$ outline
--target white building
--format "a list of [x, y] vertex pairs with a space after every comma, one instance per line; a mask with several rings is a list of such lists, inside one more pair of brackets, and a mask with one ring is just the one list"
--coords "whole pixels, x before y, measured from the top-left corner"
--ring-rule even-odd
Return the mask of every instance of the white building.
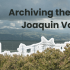
[[47, 40], [43, 35], [41, 38], [41, 42], [34, 44], [26, 46], [25, 44], [21, 43], [19, 46], [19, 48], [17, 48], [18, 52], [22, 53], [24, 56], [29, 55], [33, 53], [36, 53], [37, 51], [41, 52], [45, 50], [46, 48], [50, 48], [61, 49], [59, 50], [63, 52], [65, 49], [64, 48], [66, 45], [66, 43], [70, 43], [70, 42], [66, 42], [62, 44], [55, 44], [54, 42], [54, 38], [52, 38], [49, 40]]
[[0, 44], [0, 54], [1, 52], [1, 42]]
[[29, 55], [33, 53], [36, 53], [37, 51], [41, 52], [45, 50], [47, 48], [53, 48], [58, 49], [63, 52], [65, 49], [64, 48], [66, 45], [66, 43], [70, 43], [70, 41], [68, 42], [63, 43], [59, 44], [55, 44], [54, 42], [54, 38], [52, 38], [49, 40], [47, 40], [43, 35], [41, 38], [41, 42], [34, 44], [26, 46], [25, 44], [21, 43], [20, 44], [18, 49], [17, 47], [17, 51], [19, 52], [13, 52], [7, 51], [1, 52], [1, 42], [0, 45], [0, 54], [4, 54], [3, 55], [7, 54], [13, 56], [14, 54], [21, 55], [22, 54], [24, 56]]

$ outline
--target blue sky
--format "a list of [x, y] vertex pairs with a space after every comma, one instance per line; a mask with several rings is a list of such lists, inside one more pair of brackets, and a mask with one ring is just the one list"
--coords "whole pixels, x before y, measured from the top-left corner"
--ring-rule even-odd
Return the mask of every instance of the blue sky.
[[[40, 22], [45, 23], [50, 23], [50, 21], [56, 22], [60, 24], [60, 28], [58, 29], [52, 29], [55, 30], [64, 30], [62, 31], [66, 30], [65, 31], [67, 30], [68, 32], [69, 28], [67, 28], [63, 29], [61, 26], [61, 21], [66, 22], [66, 20], [69, 24], [70, 22], [70, 16], [56, 16], [55, 11], [57, 9], [61, 9], [65, 11], [68, 10], [70, 10], [70, 0], [5, 0], [7, 1], [3, 0], [0, 0], [0, 29], [8, 28], [13, 29], [20, 29], [21, 27], [24, 23], [24, 21], [31, 23], [42, 23]], [[38, 10], [40, 8], [43, 10], [48, 10], [46, 11], [51, 10], [53, 10], [53, 17], [51, 18], [49, 18], [46, 16], [47, 17], [43, 16], [19, 16], [21, 15], [13, 16], [9, 16], [9, 13], [12, 8], [14, 11], [17, 10], [22, 10], [26, 9], [30, 10], [32, 7], [34, 10]]]

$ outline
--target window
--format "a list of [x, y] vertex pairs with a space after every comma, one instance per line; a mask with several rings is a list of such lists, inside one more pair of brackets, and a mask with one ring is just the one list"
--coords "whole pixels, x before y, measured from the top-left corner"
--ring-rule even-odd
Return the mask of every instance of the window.
[[31, 49], [27, 49], [27, 52], [30, 53], [31, 51]]
[[62, 47], [61, 48], [62, 50]]

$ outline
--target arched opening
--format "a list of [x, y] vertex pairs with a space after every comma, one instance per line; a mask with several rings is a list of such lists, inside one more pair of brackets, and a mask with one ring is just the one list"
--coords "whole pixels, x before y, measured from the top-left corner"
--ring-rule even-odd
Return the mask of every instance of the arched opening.
[[27, 49], [27, 53], [30, 53], [31, 51], [31, 49]]
[[62, 47], [61, 48], [62, 50]]

